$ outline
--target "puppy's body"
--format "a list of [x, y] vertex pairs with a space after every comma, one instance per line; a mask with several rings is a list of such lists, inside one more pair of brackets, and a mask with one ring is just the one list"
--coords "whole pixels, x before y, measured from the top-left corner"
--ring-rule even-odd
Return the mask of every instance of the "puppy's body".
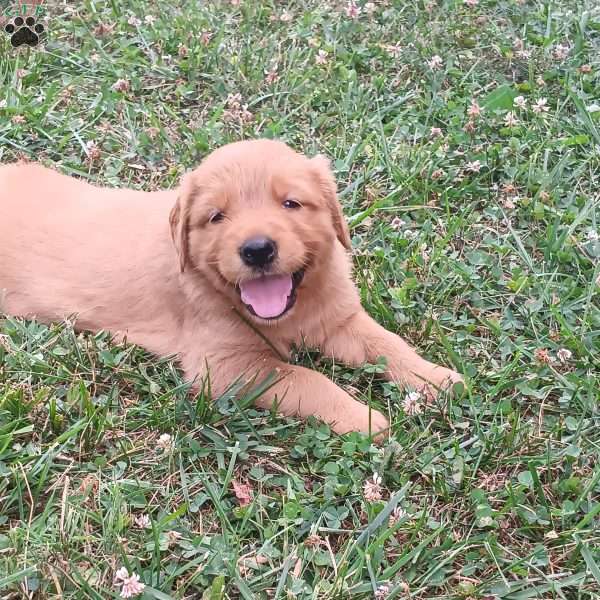
[[[240, 375], [264, 375], [276, 368], [282, 378], [258, 403], [268, 407], [276, 396], [281, 413], [305, 416], [313, 414], [331, 423], [337, 431], [385, 429], [386, 417], [360, 403], [319, 373], [283, 362], [277, 355], [287, 356], [292, 345], [304, 342], [343, 362], [354, 365], [387, 356], [389, 377], [421, 389], [426, 382], [438, 387], [460, 380], [460, 375], [421, 359], [403, 340], [379, 326], [365, 314], [350, 275], [350, 265], [344, 245], [349, 246], [348, 233], [335, 197], [335, 185], [323, 159], [308, 160], [279, 142], [257, 141], [229, 145], [215, 152], [174, 191], [152, 193], [99, 188], [33, 164], [0, 167], [0, 291], [4, 290], [4, 312], [49, 322], [76, 314], [78, 328], [110, 331], [161, 355], [178, 354], [188, 379], [200, 379], [209, 365], [212, 390], [219, 394]], [[242, 250], [247, 239], [273, 242], [274, 255], [267, 264], [249, 263]]]

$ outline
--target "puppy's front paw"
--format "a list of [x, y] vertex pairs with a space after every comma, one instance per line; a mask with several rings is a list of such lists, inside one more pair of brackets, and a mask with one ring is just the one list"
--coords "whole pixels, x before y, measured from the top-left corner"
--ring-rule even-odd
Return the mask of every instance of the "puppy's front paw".
[[373, 435], [376, 440], [380, 441], [389, 427], [389, 421], [382, 413], [363, 404], [355, 402], [355, 407], [353, 407], [352, 412], [345, 415], [343, 419], [337, 420], [333, 425], [334, 431], [341, 434], [355, 431], [367, 434]]
[[437, 387], [444, 390], [449, 388], [456, 383], [464, 383], [464, 379], [458, 372], [439, 366], [435, 366], [431, 373], [432, 383]]
[[447, 390], [457, 383], [464, 383], [463, 377], [455, 371], [423, 360], [424, 363], [413, 369], [408, 377], [406, 377], [406, 383], [420, 392], [425, 394], [430, 398], [435, 398], [439, 392]]

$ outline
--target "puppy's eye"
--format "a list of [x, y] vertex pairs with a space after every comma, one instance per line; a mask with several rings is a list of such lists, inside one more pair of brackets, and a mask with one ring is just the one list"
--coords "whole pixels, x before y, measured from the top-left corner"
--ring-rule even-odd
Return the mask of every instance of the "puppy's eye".
[[282, 204], [283, 207], [287, 209], [298, 209], [302, 207], [302, 206], [298, 201], [291, 199], [286, 199]]
[[224, 213], [219, 211], [215, 212], [210, 216], [209, 221], [212, 224], [214, 224], [222, 221], [225, 217]]

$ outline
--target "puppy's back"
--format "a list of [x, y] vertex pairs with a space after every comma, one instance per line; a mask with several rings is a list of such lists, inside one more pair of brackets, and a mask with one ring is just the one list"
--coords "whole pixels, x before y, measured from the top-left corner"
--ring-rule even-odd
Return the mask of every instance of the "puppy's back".
[[122, 329], [134, 310], [139, 314], [148, 297], [144, 290], [156, 288], [159, 277], [165, 279], [170, 271], [176, 272], [176, 257], [170, 243], [168, 214], [175, 201], [176, 192], [144, 192], [126, 189], [101, 188], [36, 164], [18, 163], [0, 167], [0, 290], [4, 290], [4, 310], [10, 314], [22, 316], [36, 316], [46, 322], [77, 313], [84, 328]]

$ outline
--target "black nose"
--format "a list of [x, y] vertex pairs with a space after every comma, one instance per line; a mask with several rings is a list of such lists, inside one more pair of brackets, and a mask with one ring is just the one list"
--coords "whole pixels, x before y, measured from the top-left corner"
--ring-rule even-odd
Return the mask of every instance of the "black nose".
[[240, 247], [240, 254], [242, 259], [246, 265], [254, 267], [264, 267], [272, 263], [276, 256], [277, 252], [277, 247], [275, 242], [269, 238], [261, 237], [256, 237], [248, 240]]

